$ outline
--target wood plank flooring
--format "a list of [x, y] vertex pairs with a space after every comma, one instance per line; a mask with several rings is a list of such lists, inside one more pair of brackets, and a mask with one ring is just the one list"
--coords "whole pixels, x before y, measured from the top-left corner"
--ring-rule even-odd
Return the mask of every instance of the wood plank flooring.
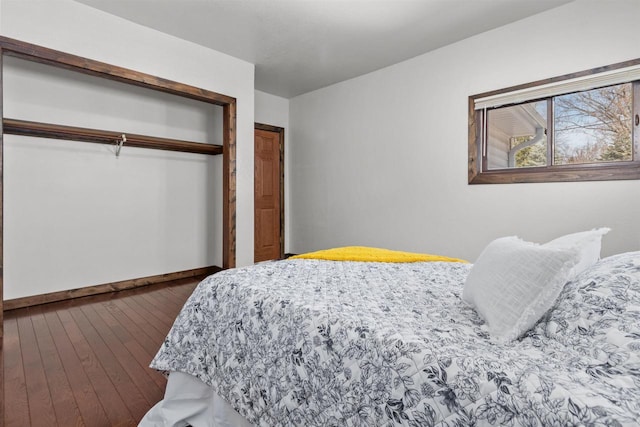
[[96, 427], [109, 426], [135, 426], [147, 411], [162, 398], [167, 380], [159, 373], [148, 367], [183, 304], [202, 277], [198, 277], [119, 292], [7, 311], [4, 320], [4, 391], [5, 399], [3, 415], [5, 426], [59, 426], [63, 427], [78, 426]]

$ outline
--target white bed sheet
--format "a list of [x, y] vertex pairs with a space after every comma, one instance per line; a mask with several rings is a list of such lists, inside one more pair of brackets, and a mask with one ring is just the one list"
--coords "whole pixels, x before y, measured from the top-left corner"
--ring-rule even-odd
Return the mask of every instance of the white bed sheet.
[[138, 427], [184, 427], [188, 426], [199, 427], [254, 427], [208, 386], [193, 376], [178, 372], [170, 372], [164, 398], [148, 411], [140, 422]]

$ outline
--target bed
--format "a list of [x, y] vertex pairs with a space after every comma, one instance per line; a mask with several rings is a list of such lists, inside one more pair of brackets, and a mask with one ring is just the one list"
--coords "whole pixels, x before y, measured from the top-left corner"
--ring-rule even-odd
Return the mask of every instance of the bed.
[[567, 261], [561, 269], [571, 280], [563, 280], [551, 302], [551, 310], [543, 309], [541, 318], [514, 339], [496, 339], [492, 325], [464, 295], [475, 266], [461, 262], [368, 262], [297, 259], [280, 261], [220, 272], [204, 280], [189, 298], [151, 366], [170, 373], [166, 396], [144, 418], [140, 425], [211, 426], [460, 426], [485, 425], [538, 426], [637, 426], [640, 419], [640, 251], [612, 256], [576, 269], [579, 260]]

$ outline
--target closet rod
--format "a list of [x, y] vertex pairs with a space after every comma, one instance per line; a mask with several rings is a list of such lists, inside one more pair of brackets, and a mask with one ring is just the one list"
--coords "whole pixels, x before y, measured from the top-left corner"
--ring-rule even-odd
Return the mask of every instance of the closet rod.
[[[110, 131], [85, 128], [5, 118], [3, 118], [3, 133], [8, 134], [67, 140], [79, 141], [115, 145], [122, 139], [123, 133]], [[219, 145], [201, 143], [126, 133], [126, 147], [134, 147], [214, 155], [223, 154], [223, 147]]]

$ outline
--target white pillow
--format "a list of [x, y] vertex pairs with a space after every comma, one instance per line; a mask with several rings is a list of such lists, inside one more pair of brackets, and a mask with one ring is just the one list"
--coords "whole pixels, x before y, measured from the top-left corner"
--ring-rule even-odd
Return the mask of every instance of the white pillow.
[[496, 239], [485, 248], [471, 269], [463, 289], [463, 300], [470, 304], [486, 322], [491, 336], [498, 341], [505, 342], [515, 340], [533, 326], [553, 305], [579, 258], [577, 248], [555, 248], [524, 241], [514, 236]]
[[557, 238], [545, 244], [544, 246], [561, 249], [570, 249], [574, 248], [578, 250], [579, 254], [579, 259], [572, 271], [569, 280], [572, 280], [581, 273], [595, 264], [600, 258], [602, 237], [611, 230], [605, 227], [587, 231], [570, 234]]

